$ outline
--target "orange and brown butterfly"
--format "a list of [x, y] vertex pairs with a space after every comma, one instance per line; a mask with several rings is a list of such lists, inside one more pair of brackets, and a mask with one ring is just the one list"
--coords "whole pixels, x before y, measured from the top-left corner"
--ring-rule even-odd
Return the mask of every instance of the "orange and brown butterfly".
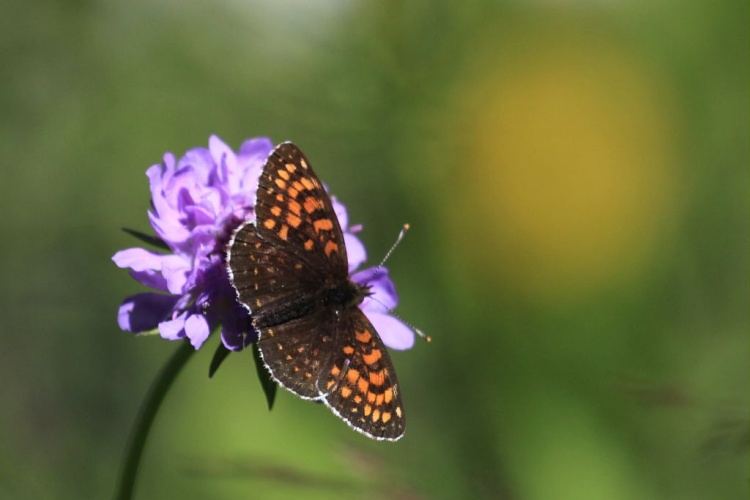
[[305, 156], [295, 144], [286, 142], [277, 146], [267, 159], [259, 180], [255, 209], [255, 219], [247, 221], [236, 230], [228, 246], [227, 263], [230, 279], [240, 301], [252, 313], [253, 325], [259, 332], [258, 346], [264, 363], [275, 381], [301, 398], [322, 401], [338, 416], [357, 431], [373, 439], [396, 441], [404, 435], [405, 416], [397, 377], [388, 352], [381, 338], [359, 305], [371, 294], [368, 284], [359, 284], [350, 277], [344, 236], [330, 197]]

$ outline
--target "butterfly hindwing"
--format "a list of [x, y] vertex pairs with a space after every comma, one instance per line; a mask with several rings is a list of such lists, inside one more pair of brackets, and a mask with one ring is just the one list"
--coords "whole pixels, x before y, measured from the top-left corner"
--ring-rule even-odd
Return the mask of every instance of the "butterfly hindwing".
[[349, 310], [343, 317], [339, 318], [335, 328], [334, 351], [325, 367], [318, 385], [324, 393], [324, 402], [341, 418], [356, 430], [374, 439], [397, 440], [404, 434], [405, 418], [395, 371], [388, 352], [378, 334], [366, 316], [358, 308]]

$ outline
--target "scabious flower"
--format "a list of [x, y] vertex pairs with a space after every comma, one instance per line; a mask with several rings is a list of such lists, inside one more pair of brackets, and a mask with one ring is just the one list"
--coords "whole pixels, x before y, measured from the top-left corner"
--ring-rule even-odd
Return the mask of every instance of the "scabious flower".
[[[208, 148], [194, 148], [178, 160], [170, 153], [164, 154], [163, 162], [147, 169], [151, 192], [151, 207], [148, 216], [157, 238], [167, 246], [170, 253], [161, 253], [141, 248], [130, 248], [116, 253], [112, 259], [118, 267], [130, 269], [131, 277], [158, 292], [142, 293], [126, 298], [119, 309], [118, 322], [123, 330], [136, 333], [157, 329], [162, 338], [173, 340], [188, 338], [195, 349], [200, 348], [211, 332], [220, 326], [223, 345], [230, 350], [239, 350], [258, 339], [249, 314], [238, 302], [225, 269], [224, 257], [231, 234], [243, 221], [254, 217], [254, 203], [259, 178], [266, 159], [274, 147], [268, 138], [258, 138], [245, 141], [236, 153], [217, 137], [211, 136]], [[334, 208], [344, 233], [350, 269], [354, 282], [371, 286], [372, 295], [363, 300], [361, 308], [371, 321], [387, 346], [405, 350], [414, 344], [413, 330], [388, 313], [398, 303], [395, 288], [385, 268], [380, 267], [354, 272], [366, 259], [365, 247], [356, 235], [362, 226], [348, 227], [348, 214], [343, 204], [332, 198]]]

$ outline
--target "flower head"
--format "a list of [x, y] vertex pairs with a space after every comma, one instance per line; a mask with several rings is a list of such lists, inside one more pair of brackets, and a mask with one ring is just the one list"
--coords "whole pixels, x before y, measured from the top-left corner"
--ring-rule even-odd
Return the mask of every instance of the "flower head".
[[[147, 169], [151, 192], [151, 207], [148, 216], [156, 235], [169, 249], [169, 253], [160, 253], [140, 248], [130, 248], [116, 253], [112, 259], [120, 268], [130, 268], [134, 279], [159, 292], [142, 293], [126, 298], [119, 309], [118, 322], [123, 331], [138, 332], [156, 329], [163, 338], [173, 340], [188, 338], [197, 350], [212, 331], [220, 326], [223, 344], [230, 350], [239, 350], [257, 339], [248, 311], [238, 303], [225, 269], [224, 254], [232, 232], [245, 220], [254, 217], [254, 205], [259, 176], [273, 145], [267, 138], [247, 139], [236, 153], [217, 137], [211, 136], [208, 148], [194, 148], [178, 160], [170, 153], [165, 154], [163, 162]], [[395, 289], [385, 268], [373, 268], [352, 274], [353, 281], [370, 285], [372, 294], [360, 306], [389, 347], [400, 349], [411, 347], [414, 338], [412, 330], [388, 313], [398, 303]], [[346, 208], [333, 197], [333, 204], [345, 237], [350, 272], [354, 272], [366, 259], [366, 249], [356, 235], [362, 226], [349, 227]]]

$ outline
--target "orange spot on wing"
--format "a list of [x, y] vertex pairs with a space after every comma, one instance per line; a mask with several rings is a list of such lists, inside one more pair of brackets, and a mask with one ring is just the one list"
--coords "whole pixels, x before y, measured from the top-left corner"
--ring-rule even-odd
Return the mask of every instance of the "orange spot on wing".
[[350, 368], [347, 372], [346, 376], [349, 383], [354, 384], [360, 377], [360, 375], [358, 371], [354, 369]]
[[304, 246], [305, 250], [309, 251], [312, 250], [312, 249], [314, 245], [314, 241], [310, 239], [306, 241], [305, 240]]
[[339, 248], [337, 244], [330, 240], [326, 243], [324, 250], [326, 256], [331, 256], [329, 255], [333, 252], [338, 252]]
[[381, 386], [385, 383], [385, 370], [382, 370], [378, 372], [370, 372], [369, 377], [369, 381], [372, 385]]
[[289, 227], [285, 224], [284, 223], [278, 233], [278, 234], [281, 239], [286, 241], [288, 237], [288, 233]]
[[322, 230], [329, 231], [333, 228], [333, 222], [329, 219], [320, 219], [315, 221], [312, 223], [317, 234]]
[[291, 198], [296, 199], [300, 191], [292, 187], [289, 187], [287, 191], [287, 192]]
[[343, 352], [347, 355], [350, 355], [354, 353], [354, 348], [351, 346], [346, 346], [343, 348]]
[[375, 409], [373, 413], [372, 418], [373, 422], [377, 422], [380, 418], [381, 413], [380, 410], [376, 409]]
[[402, 416], [402, 411], [400, 407], [397, 407], [395, 410], [396, 413], [399, 418], [403, 417]]
[[351, 389], [345, 386], [341, 388], [340, 393], [342, 397], [346, 399], [347, 398], [350, 396], [352, 392]]
[[307, 213], [311, 214], [318, 209], [322, 209], [323, 205], [321, 201], [317, 198], [313, 196], [310, 196], [305, 199], [304, 203], [304, 207]]
[[282, 170], [280, 168], [277, 172], [279, 176], [280, 177], [285, 180], [289, 180], [290, 179], [290, 175], [289, 174], [286, 170]]
[[378, 361], [382, 356], [382, 352], [378, 349], [373, 349], [370, 355], [363, 355], [363, 359], [367, 365], [372, 365]]
[[370, 331], [366, 330], [362, 332], [357, 332], [356, 331], [355, 336], [357, 340], [363, 343], [369, 343], [372, 337]]
[[339, 366], [334, 365], [331, 370], [330, 372], [334, 377], [338, 376], [341, 372], [341, 370], [337, 367]]
[[365, 416], [369, 416], [370, 415], [372, 411], [372, 407], [368, 404], [364, 406], [364, 412]]
[[292, 185], [297, 191], [304, 191], [305, 189], [305, 187], [298, 181], [294, 181], [293, 180]]
[[362, 400], [361, 396], [357, 395], [356, 394], [354, 398], [353, 398], [355, 403], [358, 404], [359, 404], [363, 401]]
[[272, 229], [275, 227], [276, 223], [277, 222], [273, 219], [269, 219], [266, 219], [263, 224], [268, 229]]
[[384, 391], [384, 399], [385, 403], [389, 403], [392, 401], [393, 397], [393, 389], [389, 387], [389, 388]]
[[286, 220], [288, 224], [295, 228], [299, 227], [302, 221], [301, 218], [291, 213], [290, 213], [288, 214], [287, 215]]
[[391, 413], [389, 412], [383, 412], [381, 419], [383, 423], [387, 423], [391, 418]]
[[301, 178], [301, 183], [304, 185], [305, 189], [310, 190], [314, 189], [315, 186], [311, 180], [305, 177]]
[[378, 394], [375, 402], [376, 406], [381, 406], [383, 403], [384, 398], [384, 394]]
[[375, 403], [376, 396], [375, 393], [369, 392], [368, 392], [366, 396], [369, 403]]
[[301, 212], [301, 207], [300, 203], [293, 199], [288, 201], [288, 209], [296, 215], [299, 216]]
[[360, 378], [357, 383], [359, 392], [364, 393], [362, 394], [367, 393], [369, 386], [369, 382], [363, 378]]
[[296, 171], [296, 165], [295, 165], [292, 163], [287, 163], [285, 166], [288, 172], [292, 173]]
[[286, 182], [282, 179], [277, 178], [277, 179], [274, 180], [274, 182], [279, 188], [284, 189], [286, 188]]

